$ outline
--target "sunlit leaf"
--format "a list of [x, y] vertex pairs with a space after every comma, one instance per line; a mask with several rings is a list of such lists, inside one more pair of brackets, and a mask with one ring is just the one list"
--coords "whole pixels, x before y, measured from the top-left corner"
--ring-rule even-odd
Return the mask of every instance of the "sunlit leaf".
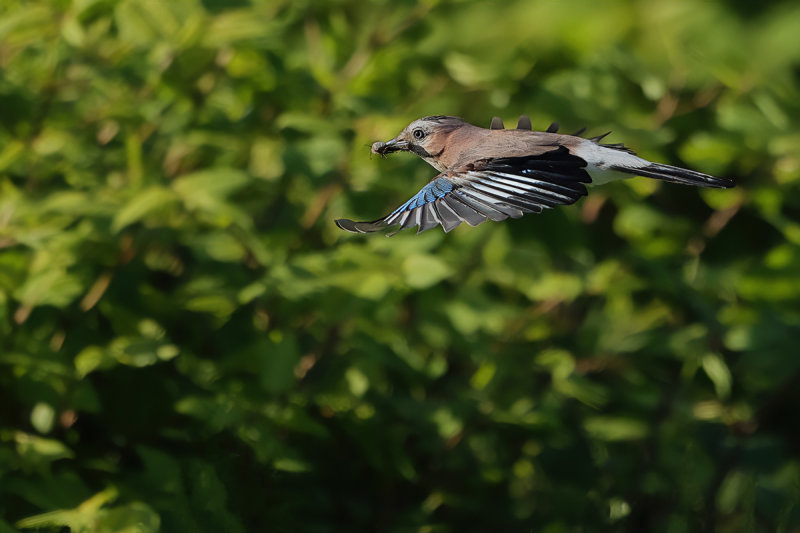
[[132, 223], [137, 222], [144, 219], [150, 215], [167, 211], [176, 202], [176, 198], [169, 190], [159, 187], [151, 187], [139, 193], [135, 196], [121, 209], [116, 214], [112, 223], [112, 230], [117, 231]]
[[598, 417], [590, 418], [586, 420], [584, 426], [587, 432], [594, 437], [600, 440], [607, 441], [632, 440], [644, 438], [648, 432], [647, 426], [644, 422], [635, 419], [620, 417]]

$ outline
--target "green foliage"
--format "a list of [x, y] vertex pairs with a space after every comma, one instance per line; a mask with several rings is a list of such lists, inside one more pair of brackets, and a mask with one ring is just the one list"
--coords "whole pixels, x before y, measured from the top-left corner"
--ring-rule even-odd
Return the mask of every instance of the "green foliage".
[[[0, 15], [0, 532], [36, 528], [82, 531], [437, 531], [791, 531], [800, 528], [800, 441], [796, 421], [800, 375], [800, 81], [798, 77], [800, 9], [796, 2], [633, 0], [554, 2], [319, 2], [271, 0], [5, 0]], [[332, 225], [336, 217], [375, 219], [410, 197], [434, 171], [410, 155], [370, 159], [369, 143], [390, 138], [415, 117], [450, 113], [485, 126], [494, 114], [509, 122], [528, 112], [539, 130], [555, 119], [569, 130], [607, 131], [648, 157], [738, 179], [737, 189], [712, 192], [636, 179], [597, 188], [582, 203], [514, 221], [386, 238], [345, 234]]]

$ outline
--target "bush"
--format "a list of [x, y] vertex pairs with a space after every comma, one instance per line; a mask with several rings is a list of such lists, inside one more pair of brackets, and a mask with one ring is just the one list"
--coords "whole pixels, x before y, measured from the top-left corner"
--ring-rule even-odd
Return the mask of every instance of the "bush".
[[[0, 10], [0, 531], [47, 527], [81, 531], [547, 531], [787, 531], [800, 527], [797, 410], [800, 273], [800, 83], [797, 76], [800, 7], [788, 1], [761, 8], [733, 0], [713, 3], [668, 0], [589, 2], [380, 2], [10, 0]], [[587, 125], [649, 158], [737, 179], [735, 190], [699, 190], [638, 178], [597, 188], [583, 202], [519, 220], [386, 238], [345, 234], [333, 225], [333, 218], [375, 219], [405, 201], [436, 173], [415, 157], [369, 158], [369, 143], [391, 138], [408, 122], [426, 114], [454, 114], [486, 127], [494, 114], [512, 124], [520, 113], [530, 113], [537, 130], [558, 119], [569, 132]]]

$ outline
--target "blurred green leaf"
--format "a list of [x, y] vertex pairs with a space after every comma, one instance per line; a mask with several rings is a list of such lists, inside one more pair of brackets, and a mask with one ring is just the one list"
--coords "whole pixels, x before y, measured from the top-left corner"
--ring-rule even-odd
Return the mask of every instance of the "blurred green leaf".
[[402, 266], [407, 282], [411, 287], [418, 288], [426, 288], [439, 282], [450, 274], [450, 268], [441, 260], [433, 256], [425, 255], [413, 255], [404, 260]]
[[104, 512], [97, 521], [96, 531], [113, 531], [121, 533], [155, 533], [161, 530], [161, 521], [159, 515], [153, 511], [150, 507], [143, 503], [139, 502], [134, 502], [127, 505], [115, 507]]
[[103, 532], [110, 531], [130, 533], [137, 532], [148, 533], [160, 531], [160, 517], [146, 505], [140, 502], [134, 502], [127, 505], [101, 509], [104, 506], [118, 497], [116, 489], [110, 488], [97, 494], [74, 509], [49, 512], [25, 518], [17, 522], [17, 527], [28, 529], [49, 528], [66, 526], [76, 533]]
[[53, 305], [57, 307], [64, 307], [71, 303], [83, 290], [83, 285], [80, 279], [62, 270], [53, 269], [42, 271], [36, 275], [29, 277], [22, 286], [18, 287], [13, 296], [28, 306], [45, 305]]
[[55, 411], [50, 405], [40, 402], [35, 405], [31, 413], [31, 423], [38, 432], [42, 433], [48, 433], [52, 430], [55, 419]]
[[176, 198], [169, 190], [159, 187], [150, 187], [137, 194], [121, 209], [115, 214], [112, 224], [112, 230], [117, 231], [132, 223], [140, 221], [153, 214], [162, 213], [166, 211], [176, 203]]
[[710, 353], [702, 357], [702, 366], [709, 378], [713, 382], [717, 396], [721, 399], [727, 399], [731, 391], [732, 376], [728, 367], [719, 355]]
[[642, 421], [621, 417], [599, 417], [586, 418], [584, 426], [587, 432], [593, 437], [603, 441], [613, 441], [643, 439], [648, 433], [648, 428]]
[[44, 464], [64, 458], [70, 458], [74, 456], [73, 452], [66, 446], [58, 440], [44, 438], [20, 432], [16, 432], [14, 436], [18, 453], [25, 460], [33, 464]]

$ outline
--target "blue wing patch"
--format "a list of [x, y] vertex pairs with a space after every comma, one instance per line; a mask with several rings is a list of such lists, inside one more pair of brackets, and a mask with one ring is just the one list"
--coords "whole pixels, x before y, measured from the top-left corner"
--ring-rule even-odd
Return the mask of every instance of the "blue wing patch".
[[452, 183], [447, 178], [437, 177], [426, 185], [414, 196], [404, 204], [391, 213], [389, 216], [419, 207], [443, 197], [448, 193], [452, 191], [454, 187]]

